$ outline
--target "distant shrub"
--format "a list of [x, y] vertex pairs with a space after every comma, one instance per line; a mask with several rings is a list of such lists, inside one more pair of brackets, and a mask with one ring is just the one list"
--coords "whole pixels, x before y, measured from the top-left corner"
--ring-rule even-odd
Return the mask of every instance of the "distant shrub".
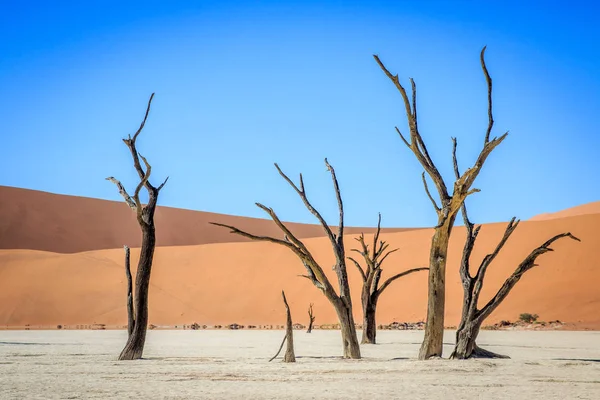
[[523, 313], [519, 315], [519, 320], [526, 323], [531, 323], [535, 322], [538, 318], [539, 317], [537, 314]]
[[190, 328], [193, 330], [197, 330], [201, 327], [200, 326], [198, 323], [194, 322], [194, 323], [190, 325]]
[[57, 325], [57, 329], [60, 329], [58, 330], [62, 329], [62, 325], [58, 324], [60, 325]]

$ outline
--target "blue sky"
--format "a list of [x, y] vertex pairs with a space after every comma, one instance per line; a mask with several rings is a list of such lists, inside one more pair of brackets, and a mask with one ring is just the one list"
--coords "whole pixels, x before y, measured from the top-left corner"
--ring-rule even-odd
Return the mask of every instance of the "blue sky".
[[287, 2], [178, 2], [150, 1], [54, 2], [0, 1], [0, 184], [119, 201], [117, 189], [103, 178], [112, 174], [133, 190], [137, 181], [126, 146], [120, 140], [138, 128], [150, 93], [156, 92], [151, 115], [137, 145], [153, 166], [153, 183], [171, 176], [158, 202], [162, 205], [264, 218], [254, 201], [272, 206], [284, 220], [315, 222], [297, 197], [276, 172], [273, 161], [294, 177], [303, 171], [309, 197], [333, 224], [336, 219], [336, 202], [323, 160], [325, 156], [337, 170], [349, 225], [374, 225], [379, 211], [385, 226], [431, 226], [436, 218], [420, 182], [421, 167], [393, 130], [395, 125], [408, 130], [400, 96], [372, 59], [374, 53], [407, 84], [412, 76], [418, 85], [420, 130], [439, 169], [452, 181], [450, 136], [458, 137], [461, 169], [472, 163], [480, 151], [487, 122], [486, 85], [477, 59], [482, 46], [488, 45], [486, 61], [494, 82], [495, 135], [511, 130], [509, 136], [489, 159], [475, 186], [483, 191], [469, 198], [469, 209], [474, 222], [506, 221], [514, 215], [523, 218], [600, 199], [599, 177], [600, 69], [598, 11], [590, 2], [467, 2], [451, 1]]

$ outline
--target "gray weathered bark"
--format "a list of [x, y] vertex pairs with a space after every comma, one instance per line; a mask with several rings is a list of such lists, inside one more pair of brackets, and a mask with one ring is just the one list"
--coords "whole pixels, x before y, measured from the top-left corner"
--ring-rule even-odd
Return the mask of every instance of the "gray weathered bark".
[[390, 245], [384, 241], [379, 239], [381, 228], [381, 214], [379, 214], [377, 229], [374, 237], [372, 249], [365, 243], [364, 234], [355, 239], [360, 243], [361, 248], [351, 250], [362, 255], [367, 268], [363, 269], [358, 261], [351, 257], [348, 257], [354, 264], [360, 273], [363, 283], [361, 294], [362, 307], [363, 311], [363, 319], [362, 344], [376, 344], [376, 307], [380, 296], [385, 289], [393, 282], [402, 277], [415, 272], [429, 270], [425, 267], [412, 269], [397, 274], [389, 278], [379, 287], [382, 271], [381, 266], [384, 260], [398, 249], [386, 251]]
[[[129, 295], [128, 299], [128, 340], [120, 355], [118, 360], [134, 360], [142, 357], [145, 342], [148, 320], [148, 295], [152, 264], [156, 240], [155, 234], [154, 215], [160, 190], [164, 187], [168, 178], [158, 187], [154, 187], [149, 181], [151, 173], [151, 167], [147, 160], [137, 152], [136, 141], [138, 136], [144, 128], [150, 109], [154, 93], [150, 97], [144, 118], [139, 128], [133, 136], [123, 140], [129, 149], [133, 159], [134, 167], [140, 179], [133, 196], [129, 195], [120, 181], [112, 177], [105, 178], [114, 183], [130, 208], [136, 212], [137, 220], [142, 232], [142, 243], [135, 283], [135, 294], [132, 308], [129, 307]], [[148, 195], [148, 201], [146, 205], [142, 205], [139, 196], [142, 187], [146, 188]], [[141, 166], [140, 158], [144, 164], [146, 169]]]
[[228, 228], [233, 233], [258, 241], [266, 241], [287, 247], [300, 259], [307, 272], [303, 277], [309, 279], [325, 296], [333, 306], [337, 314], [341, 329], [344, 358], [360, 359], [361, 355], [352, 312], [352, 304], [346, 266], [346, 260], [343, 240], [344, 234], [344, 218], [343, 205], [338, 183], [333, 167], [325, 160], [325, 164], [331, 175], [338, 204], [339, 222], [336, 235], [332, 230], [321, 215], [312, 205], [308, 199], [305, 191], [303, 179], [301, 173], [298, 186], [275, 164], [279, 173], [297, 193], [308, 210], [315, 216], [322, 226], [332, 246], [336, 260], [333, 268], [338, 279], [339, 294], [336, 292], [322, 268], [304, 244], [289, 230], [272, 209], [259, 203], [255, 204], [267, 213], [284, 234], [284, 240], [266, 236], [258, 236], [241, 230], [233, 226], [213, 222], [211, 224]]
[[[481, 51], [480, 58], [481, 66], [485, 76], [488, 88], [488, 124], [483, 147], [473, 166], [465, 171], [454, 183], [453, 194], [449, 193], [446, 183], [430, 156], [418, 128], [416, 96], [416, 85], [412, 77], [410, 81], [412, 89], [412, 102], [396, 75], [392, 75], [380, 60], [378, 56], [374, 55], [375, 60], [386, 75], [390, 79], [401, 94], [404, 104], [410, 132], [410, 142], [406, 140], [398, 128], [396, 130], [404, 143], [413, 153], [424, 169], [422, 177], [425, 190], [438, 216], [438, 220], [432, 239], [429, 264], [428, 303], [426, 325], [424, 339], [418, 355], [421, 360], [442, 355], [445, 305], [445, 280], [449, 238], [457, 215], [465, 199], [471, 194], [480, 191], [472, 187], [488, 156], [507, 136], [508, 132], [497, 138], [490, 140], [490, 134], [493, 126], [492, 107], [492, 82], [487, 70], [484, 59], [485, 47]], [[429, 190], [425, 176], [426, 171], [436, 186], [441, 205], [439, 207]]]

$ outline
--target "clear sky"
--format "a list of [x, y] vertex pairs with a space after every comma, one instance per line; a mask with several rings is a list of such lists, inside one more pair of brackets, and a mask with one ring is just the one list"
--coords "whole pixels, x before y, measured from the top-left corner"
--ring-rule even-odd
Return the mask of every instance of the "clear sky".
[[103, 178], [115, 175], [132, 191], [137, 181], [123, 138], [137, 129], [150, 93], [156, 92], [151, 115], [137, 145], [153, 166], [153, 183], [171, 176], [158, 201], [161, 205], [264, 218], [253, 202], [259, 201], [273, 207], [285, 221], [315, 222], [298, 198], [276, 172], [273, 161], [294, 177], [303, 171], [309, 196], [333, 224], [336, 220], [336, 204], [324, 157], [337, 169], [349, 225], [374, 225], [379, 211], [385, 226], [431, 226], [437, 219], [419, 181], [422, 168], [394, 132], [394, 125], [408, 131], [400, 95], [371, 58], [374, 53], [407, 84], [410, 76], [418, 83], [420, 129], [434, 160], [448, 180], [452, 180], [450, 136], [458, 137], [461, 169], [472, 163], [481, 149], [487, 122], [486, 86], [478, 61], [481, 46], [488, 45], [486, 61], [494, 82], [495, 135], [511, 130], [505, 142], [492, 154], [475, 185], [483, 191], [470, 197], [469, 208], [474, 222], [504, 221], [515, 215], [522, 219], [600, 199], [600, 129], [600, 32], [598, 7], [591, 2], [513, 1], [412, 1], [196, 2], [147, 0], [66, 2], [0, 1], [0, 184], [119, 201], [117, 189]]

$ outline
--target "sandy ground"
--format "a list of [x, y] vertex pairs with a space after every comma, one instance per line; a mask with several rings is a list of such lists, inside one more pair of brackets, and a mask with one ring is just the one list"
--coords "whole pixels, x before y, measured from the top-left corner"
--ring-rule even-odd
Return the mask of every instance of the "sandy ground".
[[[439, 360], [423, 362], [415, 360], [423, 331], [386, 331], [377, 333], [380, 344], [362, 346], [363, 360], [340, 360], [341, 345], [339, 331], [295, 332], [297, 364], [284, 364], [278, 359], [270, 363], [266, 361], [275, 353], [283, 335], [283, 331], [149, 331], [144, 360], [129, 362], [115, 361], [126, 338], [126, 331], [0, 331], [0, 399], [73, 399], [108, 398], [213, 399], [363, 399], [367, 398], [388, 399], [402, 398], [419, 399], [600, 399], [600, 332], [482, 332], [479, 343], [488, 349], [510, 355], [512, 360], [475, 360], [461, 361]], [[452, 342], [453, 332], [448, 331], [445, 340], [448, 344]], [[451, 346], [447, 346], [444, 351], [450, 354]]]

